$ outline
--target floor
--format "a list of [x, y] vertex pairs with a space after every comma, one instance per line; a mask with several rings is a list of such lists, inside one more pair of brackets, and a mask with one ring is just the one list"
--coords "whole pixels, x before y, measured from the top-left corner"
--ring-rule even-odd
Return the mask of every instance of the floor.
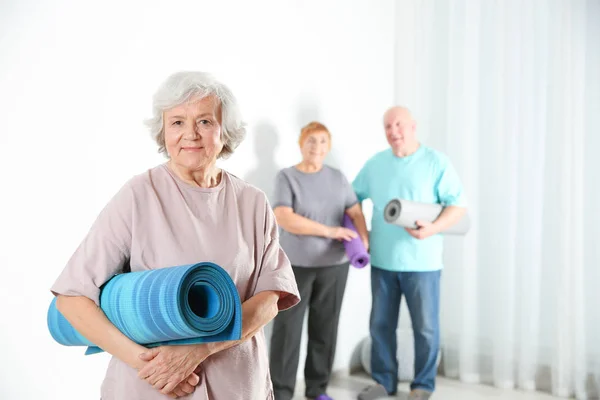
[[[433, 400], [470, 400], [487, 399], [510, 400], [554, 400], [559, 398], [544, 394], [518, 391], [513, 391], [503, 390], [488, 386], [472, 385], [466, 384], [453, 380], [438, 378], [436, 382], [437, 388], [436, 393], [430, 398]], [[372, 383], [368, 376], [363, 374], [343, 377], [336, 377], [332, 382], [327, 394], [337, 400], [355, 400], [358, 393], [366, 386]], [[399, 394], [395, 397], [387, 397], [384, 399], [405, 399], [409, 390], [408, 384], [401, 384], [399, 387]], [[293, 400], [304, 400], [304, 384], [299, 382], [296, 391], [296, 395]]]

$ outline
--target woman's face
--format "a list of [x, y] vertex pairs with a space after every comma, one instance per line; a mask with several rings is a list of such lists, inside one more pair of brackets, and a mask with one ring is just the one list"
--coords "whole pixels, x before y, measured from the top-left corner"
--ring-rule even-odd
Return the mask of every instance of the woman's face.
[[320, 131], [308, 135], [301, 146], [301, 152], [304, 161], [319, 165], [323, 163], [326, 156], [330, 149], [330, 142], [329, 135], [325, 132]]
[[221, 110], [220, 103], [213, 95], [201, 99], [197, 97], [191, 99], [187, 102], [164, 112], [164, 132], [166, 149], [172, 161], [179, 166], [191, 170], [205, 169], [215, 163], [223, 147], [221, 139]]

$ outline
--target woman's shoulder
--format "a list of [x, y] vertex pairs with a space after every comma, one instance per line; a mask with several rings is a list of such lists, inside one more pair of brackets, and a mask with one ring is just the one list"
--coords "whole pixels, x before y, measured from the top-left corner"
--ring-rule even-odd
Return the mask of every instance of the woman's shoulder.
[[287, 166], [289, 167], [285, 167], [279, 170], [277, 173], [278, 176], [290, 176], [288, 175], [293, 174], [298, 171], [297, 170], [295, 166]]
[[228, 171], [223, 170], [223, 172], [226, 176], [227, 180], [226, 184], [229, 184], [236, 194], [237, 197], [242, 196], [246, 199], [252, 197], [258, 200], [266, 203], [267, 197], [264, 191], [255, 186], [232, 173]]
[[141, 190], [150, 187], [154, 187], [161, 181], [168, 177], [168, 172], [166, 168], [166, 164], [160, 164], [153, 167], [149, 168], [142, 172], [137, 173], [132, 176], [125, 182], [124, 186], [128, 187], [134, 191]]
[[329, 171], [329, 173], [336, 175], [344, 175], [342, 171], [338, 168], [327, 164], [324, 164], [323, 168], [328, 171]]
[[343, 181], [347, 181], [346, 175], [344, 173], [341, 169], [328, 165], [324, 165], [324, 169], [328, 172], [328, 175], [333, 177], [338, 180], [340, 179]]

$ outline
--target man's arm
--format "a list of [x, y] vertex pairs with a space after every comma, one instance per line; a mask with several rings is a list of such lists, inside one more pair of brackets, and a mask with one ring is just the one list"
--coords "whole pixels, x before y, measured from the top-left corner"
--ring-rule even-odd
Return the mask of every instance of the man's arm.
[[466, 211], [466, 207], [454, 206], [448, 206], [444, 207], [442, 211], [436, 220], [432, 224], [435, 232], [438, 233], [442, 232], [449, 228], [455, 224], [465, 215]]
[[442, 211], [438, 217], [434, 222], [424, 221], [419, 220], [415, 222], [417, 226], [415, 229], [405, 228], [410, 235], [417, 239], [424, 239], [444, 231], [459, 221], [462, 216], [466, 213], [466, 208], [457, 206], [446, 206]]
[[465, 202], [462, 184], [456, 171], [448, 159], [444, 158], [442, 161], [442, 165], [439, 178], [435, 188], [440, 204], [447, 204], [433, 223], [426, 221], [416, 221], [417, 229], [407, 229], [408, 233], [418, 239], [424, 239], [430, 236], [443, 232], [458, 222], [463, 217], [467, 210], [465, 206]]
[[436, 190], [440, 203], [445, 206], [440, 214], [433, 224], [433, 228], [436, 233], [443, 232], [458, 222], [466, 214], [466, 202], [463, 185], [456, 170], [448, 158], [444, 157], [441, 161], [441, 167], [440, 176], [436, 186]]

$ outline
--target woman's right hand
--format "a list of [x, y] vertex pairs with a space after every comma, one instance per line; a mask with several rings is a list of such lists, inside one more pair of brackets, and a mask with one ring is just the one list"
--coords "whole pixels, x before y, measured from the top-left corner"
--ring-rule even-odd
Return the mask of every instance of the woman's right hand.
[[200, 367], [199, 365], [194, 372], [187, 379], [179, 384], [172, 392], [168, 394], [169, 397], [174, 398], [184, 397], [194, 392], [196, 387], [200, 380], [198, 375]]
[[[138, 376], [163, 394], [169, 395], [173, 394], [180, 395], [184, 392], [191, 392], [185, 388], [192, 389], [198, 383], [194, 378], [195, 383], [188, 380], [192, 377], [195, 378], [193, 373], [202, 362], [209, 356], [208, 347], [204, 346], [184, 345], [167, 345], [148, 349], [139, 355], [140, 359], [147, 362], [145, 366], [138, 372]], [[187, 384], [181, 384], [187, 380]]]
[[326, 237], [332, 239], [350, 241], [359, 236], [356, 232], [350, 229], [342, 227], [327, 227]]

